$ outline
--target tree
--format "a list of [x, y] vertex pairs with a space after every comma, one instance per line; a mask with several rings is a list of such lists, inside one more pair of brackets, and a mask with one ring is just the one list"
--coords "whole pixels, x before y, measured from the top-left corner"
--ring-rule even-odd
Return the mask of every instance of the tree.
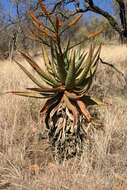
[[[89, 11], [93, 12], [102, 16], [105, 17], [112, 27], [119, 35], [122, 41], [127, 40], [127, 22], [126, 13], [127, 1], [125, 0], [112, 0], [112, 2], [114, 1], [117, 5], [119, 11], [118, 14], [119, 19], [117, 22], [117, 18], [116, 18], [110, 13], [106, 10], [101, 8], [100, 7], [99, 5], [94, 2], [96, 1], [90, 0], [83, 0], [85, 1], [79, 0], [59, 0], [61, 1], [56, 1], [56, 2], [52, 10], [53, 12], [56, 11], [58, 6], [62, 6], [63, 5], [67, 7], [70, 7], [67, 5], [72, 4], [75, 8], [75, 9], [71, 15], [69, 16], [81, 13], [85, 13]], [[108, 6], [108, 1], [107, 4]], [[120, 23], [119, 21], [120, 19]]]
[[[34, 43], [28, 39], [25, 33], [26, 30], [28, 29], [29, 21], [27, 14], [28, 11], [34, 4], [33, 0], [27, 0], [29, 1], [21, 0], [10, 0], [9, 3], [8, 7], [5, 8], [9, 10], [6, 10], [4, 9], [4, 5], [3, 7], [1, 1], [0, 4], [0, 35], [1, 33], [0, 42], [0, 58], [6, 58], [14, 51], [12, 50], [16, 50], [16, 48], [23, 48], [27, 49], [29, 47]], [[10, 9], [11, 6], [11, 11], [8, 9]], [[12, 10], [14, 10], [14, 14], [13, 12]]]

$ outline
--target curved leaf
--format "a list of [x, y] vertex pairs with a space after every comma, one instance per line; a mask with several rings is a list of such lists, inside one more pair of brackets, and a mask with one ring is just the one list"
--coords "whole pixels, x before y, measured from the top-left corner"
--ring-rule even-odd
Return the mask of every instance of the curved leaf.
[[44, 89], [40, 88], [26, 88], [29, 90], [40, 92], [45, 93], [43, 92], [48, 93], [62, 92], [64, 91], [64, 88], [60, 87], [56, 88], [42, 88]]
[[15, 62], [24, 72], [35, 84], [41, 88], [45, 88], [44, 85], [41, 84], [29, 71], [19, 63], [15, 60], [14, 59]]
[[58, 86], [58, 82], [50, 76], [45, 73], [36, 63], [31, 57], [24, 53], [20, 51], [21, 55], [26, 59], [31, 66], [43, 79], [47, 84], [54, 86]]
[[90, 122], [92, 118], [89, 112], [86, 107], [85, 103], [83, 101], [79, 100], [77, 100], [77, 103], [80, 109], [80, 110], [87, 120], [89, 122]]
[[59, 75], [60, 81], [61, 79], [62, 84], [65, 84], [66, 74], [67, 74], [65, 68], [65, 64], [63, 54], [60, 54], [57, 49], [56, 47], [55, 51], [56, 49], [56, 54], [57, 58], [56, 56], [57, 64], [57, 71]]
[[74, 50], [73, 57], [73, 58], [70, 63], [66, 78], [65, 85], [66, 89], [72, 89], [74, 87], [75, 79], [75, 60], [76, 54], [75, 56], [75, 52]]
[[45, 98], [49, 98], [49, 97], [54, 95], [49, 95], [37, 92], [32, 92], [24, 91], [20, 92], [22, 91], [9, 91], [11, 92], [6, 92], [6, 94], [10, 94], [10, 93], [15, 95], [27, 97], [36, 98], [44, 99]]
[[85, 60], [85, 65], [86, 65], [82, 72], [81, 73], [78, 77], [75, 82], [77, 84], [75, 85], [80, 85], [82, 82], [86, 77], [89, 71], [92, 64], [92, 57], [93, 53], [92, 44], [89, 51], [89, 54], [86, 61]]
[[94, 96], [90, 96], [90, 100], [94, 102], [95, 104], [100, 105], [105, 105], [104, 102], [103, 102], [98, 98]]
[[79, 57], [78, 63], [76, 69], [76, 77], [82, 72], [83, 68], [83, 66], [82, 65], [85, 60], [87, 53], [83, 53], [81, 57], [80, 59]]

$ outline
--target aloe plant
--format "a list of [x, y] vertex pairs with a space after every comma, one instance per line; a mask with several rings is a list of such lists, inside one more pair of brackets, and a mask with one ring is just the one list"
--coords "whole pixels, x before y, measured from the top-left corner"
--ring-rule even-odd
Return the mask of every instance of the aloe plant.
[[[32, 32], [33, 37], [43, 42], [42, 52], [45, 65], [46, 69], [44, 70], [33, 60], [31, 56], [25, 53], [20, 51], [21, 55], [26, 59], [30, 66], [34, 69], [36, 73], [41, 79], [41, 81], [36, 77], [28, 70], [22, 64], [15, 60], [17, 64], [25, 73], [36, 85], [36, 87], [29, 87], [24, 91], [12, 91], [12, 93], [16, 95], [35, 98], [46, 99], [46, 101], [40, 112], [42, 119], [42, 123], [45, 124], [49, 132], [50, 141], [55, 148], [56, 145], [62, 146], [66, 141], [68, 131], [73, 136], [75, 136], [75, 141], [78, 137], [82, 142], [82, 138], [80, 132], [81, 122], [79, 122], [81, 116], [88, 123], [92, 121], [92, 117], [90, 113], [87, 109], [88, 105], [100, 104], [100, 101], [96, 98], [88, 95], [88, 92], [91, 86], [93, 78], [96, 72], [99, 61], [99, 58], [101, 50], [101, 45], [97, 48], [91, 44], [88, 51], [82, 51], [78, 49], [75, 45], [71, 45], [71, 39], [69, 39], [66, 45], [63, 45], [62, 36], [67, 30], [77, 23], [81, 16], [76, 17], [67, 24], [61, 21], [59, 17], [51, 15], [42, 1], [38, 1], [38, 6], [40, 5], [43, 14], [47, 19], [49, 23], [48, 25], [39, 20], [39, 19], [35, 14], [35, 10], [29, 12], [29, 14], [32, 20], [34, 28]], [[58, 125], [57, 124], [60, 115], [62, 115], [62, 123]], [[49, 47], [50, 51], [50, 55], [47, 51], [45, 45]], [[59, 114], [63, 112], [66, 115]]]

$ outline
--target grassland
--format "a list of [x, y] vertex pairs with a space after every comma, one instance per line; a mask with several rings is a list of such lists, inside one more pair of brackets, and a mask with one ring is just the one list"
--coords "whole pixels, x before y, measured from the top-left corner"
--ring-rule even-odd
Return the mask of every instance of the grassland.
[[[93, 86], [94, 93], [104, 97], [104, 100], [109, 103], [107, 106], [99, 108], [100, 116], [103, 120], [104, 126], [103, 130], [101, 129], [89, 129], [90, 141], [86, 143], [86, 147], [81, 159], [75, 158], [64, 162], [60, 165], [54, 160], [47, 140], [43, 138], [44, 124], [41, 123], [39, 114], [43, 101], [39, 100], [30, 99], [9, 95], [0, 97], [0, 189], [15, 190], [86, 190], [127, 190], [127, 114], [126, 116], [127, 108], [126, 88], [127, 66], [127, 46], [104, 46], [102, 50], [102, 56], [103, 60], [112, 64], [122, 71], [125, 77], [125, 80], [122, 75], [114, 71], [113, 69], [100, 64], [98, 70]], [[18, 67], [12, 61], [6, 60], [8, 61], [0, 61], [0, 91], [20, 89], [33, 85], [32, 83]], [[39, 56], [38, 61], [42, 61]], [[18, 59], [22, 61], [19, 57]]]

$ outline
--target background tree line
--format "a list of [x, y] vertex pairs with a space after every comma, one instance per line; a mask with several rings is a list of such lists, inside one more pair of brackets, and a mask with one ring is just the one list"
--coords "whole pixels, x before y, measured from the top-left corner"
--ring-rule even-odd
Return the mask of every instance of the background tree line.
[[[127, 0], [113, 0], [105, 1], [105, 8], [101, 8], [101, 2], [103, 1], [83, 0], [44, 0], [44, 3], [48, 6], [52, 13], [57, 12], [55, 13], [60, 14], [63, 19], [67, 19], [73, 15], [77, 15], [81, 13], [84, 15], [78, 25], [70, 31], [67, 35], [73, 35], [75, 41], [79, 39], [84, 39], [85, 34], [99, 30], [104, 27], [103, 33], [98, 40], [104, 41], [106, 40], [121, 39], [122, 42], [125, 42], [127, 38], [127, 23], [126, 19], [127, 13]], [[40, 45], [32, 39], [29, 39], [29, 29], [31, 25], [31, 22], [27, 13], [36, 4], [38, 0], [9, 0], [9, 6], [4, 9], [2, 1], [0, 3], [0, 58], [6, 58], [17, 48], [21, 48], [29, 51], [34, 45], [35, 49]], [[95, 13], [91, 16], [90, 13]], [[109, 9], [106, 8], [109, 7]]]

